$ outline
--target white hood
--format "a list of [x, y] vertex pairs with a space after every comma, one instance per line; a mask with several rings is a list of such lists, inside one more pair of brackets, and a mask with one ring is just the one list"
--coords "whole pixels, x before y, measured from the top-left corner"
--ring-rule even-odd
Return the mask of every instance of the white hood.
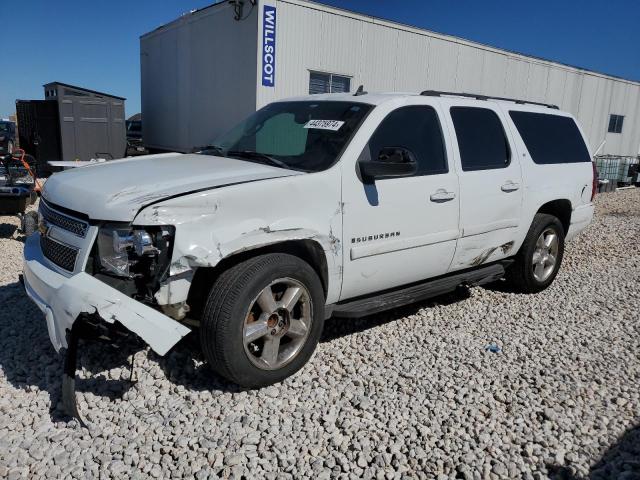
[[93, 220], [132, 221], [139, 210], [145, 206], [168, 197], [234, 184], [252, 181], [300, 174], [300, 172], [236, 159], [206, 155], [172, 153], [129, 158], [76, 168], [52, 175], [44, 185], [43, 198], [49, 202], [62, 207], [86, 214]]

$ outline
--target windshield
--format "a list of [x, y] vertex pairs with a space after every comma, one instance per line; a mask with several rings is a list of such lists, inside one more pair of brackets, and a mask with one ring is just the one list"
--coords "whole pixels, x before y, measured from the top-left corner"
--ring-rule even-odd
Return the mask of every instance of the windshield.
[[3, 132], [9, 132], [10, 130], [10, 124], [6, 122], [0, 122], [0, 131]]
[[227, 133], [218, 138], [213, 144], [203, 148], [200, 154], [219, 155], [259, 162], [281, 167], [310, 172], [322, 171], [332, 166], [363, 120], [373, 106], [367, 104], [339, 101], [301, 102], [277, 102], [260, 109]]

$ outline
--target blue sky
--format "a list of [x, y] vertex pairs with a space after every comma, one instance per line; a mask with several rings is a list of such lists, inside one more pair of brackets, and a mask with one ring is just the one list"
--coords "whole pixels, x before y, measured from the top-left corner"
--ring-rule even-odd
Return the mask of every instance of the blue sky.
[[[32, 99], [43, 98], [42, 84], [56, 80], [127, 97], [127, 115], [139, 112], [140, 106], [139, 36], [177, 17], [184, 12], [211, 4], [212, 0], [111, 0], [107, 2], [91, 2], [75, 0], [20, 0], [0, 9], [0, 21], [4, 43], [2, 62], [4, 66], [0, 79], [0, 117], [13, 113], [15, 98]], [[373, 15], [496, 46], [628, 78], [640, 80], [640, 42], [637, 33], [640, 22], [640, 2], [636, 0], [541, 0], [526, 2], [499, 0], [404, 0], [323, 0], [328, 4]]]

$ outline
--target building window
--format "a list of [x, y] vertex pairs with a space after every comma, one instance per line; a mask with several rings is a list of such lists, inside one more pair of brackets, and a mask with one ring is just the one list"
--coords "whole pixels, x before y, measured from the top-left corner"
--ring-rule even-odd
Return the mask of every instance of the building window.
[[332, 93], [350, 92], [350, 84], [351, 78], [330, 73], [314, 72], [310, 72], [309, 87], [309, 94]]
[[611, 133], [621, 133], [622, 131], [624, 116], [619, 115], [611, 114], [608, 128], [608, 132]]

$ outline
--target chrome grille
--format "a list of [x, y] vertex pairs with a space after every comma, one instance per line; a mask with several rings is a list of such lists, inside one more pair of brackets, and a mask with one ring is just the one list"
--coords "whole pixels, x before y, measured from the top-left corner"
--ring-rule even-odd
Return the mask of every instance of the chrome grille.
[[84, 238], [89, 227], [89, 223], [62, 214], [49, 208], [44, 201], [40, 202], [39, 212], [48, 223], [59, 227], [70, 232], [79, 237]]
[[40, 245], [44, 256], [52, 262], [65, 270], [72, 272], [74, 271], [78, 250], [63, 244], [46, 236], [42, 235], [40, 237]]

